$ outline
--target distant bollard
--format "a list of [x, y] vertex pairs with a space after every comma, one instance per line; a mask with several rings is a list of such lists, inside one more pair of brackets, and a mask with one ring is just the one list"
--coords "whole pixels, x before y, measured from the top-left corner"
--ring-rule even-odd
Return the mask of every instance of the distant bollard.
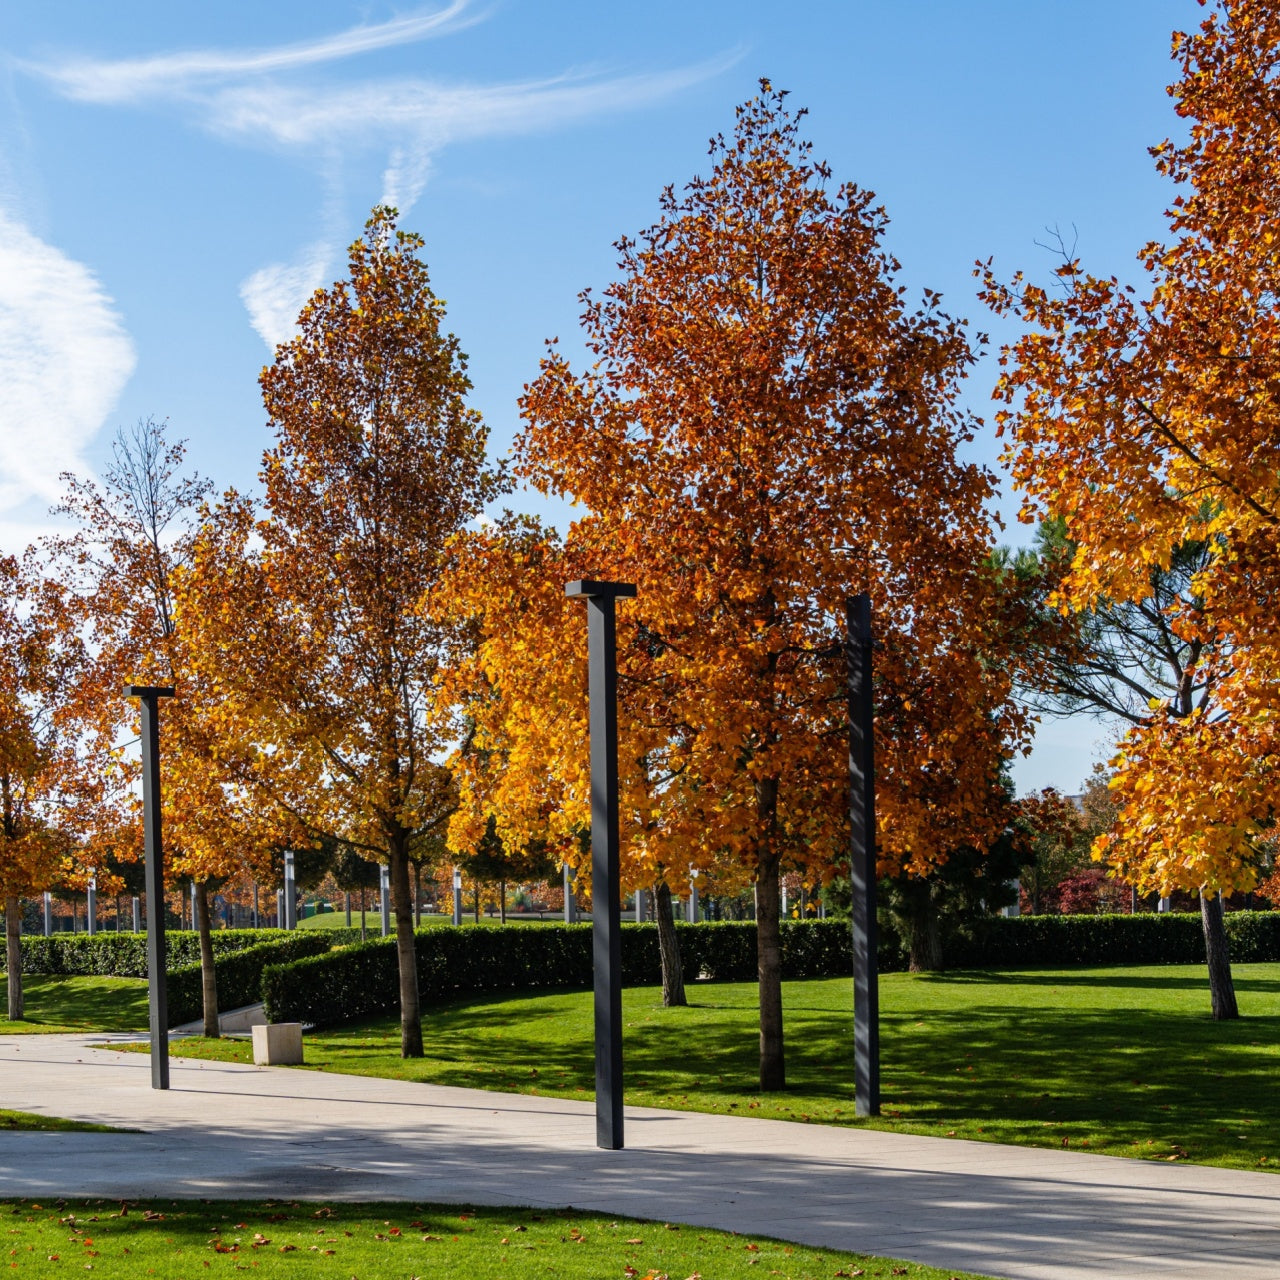
[[642, 889], [636, 889], [634, 895], [634, 909], [635, 921], [638, 923], [643, 922], [645, 917], [645, 891]]
[[293, 850], [286, 850], [284, 857], [284, 910], [285, 928], [291, 930], [297, 928], [297, 901], [296, 876], [294, 854]]
[[276, 919], [277, 927], [281, 929], [286, 928], [285, 913], [285, 892], [282, 888], [276, 891]]
[[380, 865], [380, 882], [379, 886], [380, 898], [381, 932], [383, 937], [389, 936], [390, 930], [390, 889], [389, 868], [385, 865]]
[[454, 926], [461, 926], [462, 920], [462, 874], [460, 869], [454, 866], [452, 876], [452, 922]]
[[96, 876], [91, 875], [88, 880], [86, 892], [86, 909], [87, 933], [91, 936], [95, 935], [97, 930], [97, 911]]
[[695, 868], [690, 874], [689, 896], [687, 907], [688, 913], [687, 918], [690, 923], [698, 923], [699, 901], [697, 882], [698, 872]]
[[1160, 913], [1167, 913], [1171, 911], [1171, 898], [1162, 896], [1158, 899], [1157, 910]]
[[139, 896], [133, 896], [131, 900], [132, 914], [132, 928], [134, 933], [138, 933], [142, 932], [141, 912], [141, 904]]
[[576, 922], [577, 916], [576, 903], [573, 891], [573, 877], [571, 869], [566, 862], [563, 867], [564, 917], [565, 924], [570, 924]]

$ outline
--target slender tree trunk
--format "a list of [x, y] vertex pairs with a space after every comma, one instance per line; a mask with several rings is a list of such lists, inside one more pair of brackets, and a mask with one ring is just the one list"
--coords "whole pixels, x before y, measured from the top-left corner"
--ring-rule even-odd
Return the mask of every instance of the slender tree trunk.
[[196, 925], [198, 929], [201, 966], [204, 1036], [214, 1038], [219, 1037], [218, 1003], [215, 965], [211, 937], [211, 918], [209, 906], [207, 882], [196, 881], [195, 888]]
[[1205, 939], [1213, 1020], [1231, 1020], [1239, 1017], [1230, 964], [1228, 942], [1223, 915], [1223, 900], [1220, 896], [1209, 898], [1201, 891], [1200, 898], [1202, 924]]
[[24, 1019], [24, 1000], [22, 978], [21, 940], [21, 904], [17, 897], [10, 896], [5, 899], [8, 1020], [15, 1021]]
[[500, 923], [506, 924], [506, 880], [504, 874], [500, 880]]
[[922, 882], [923, 892], [911, 894], [908, 898], [908, 932], [909, 972], [925, 972], [938, 971], [943, 968], [943, 957], [938, 917], [927, 882]]
[[773, 1091], [785, 1088], [785, 1067], [781, 978], [780, 897], [780, 858], [772, 853], [760, 858], [757, 868], [757, 934], [760, 1023], [760, 1049], [759, 1086], [762, 1091]]
[[402, 1058], [420, 1058], [424, 1055], [416, 955], [416, 946], [407, 851], [402, 842], [398, 848], [393, 845], [389, 853], [392, 906], [395, 919], [400, 993]]
[[660, 880], [652, 887], [658, 931], [663, 993], [663, 1006], [687, 1006], [678, 938], [674, 925], [671, 890], [665, 880]]

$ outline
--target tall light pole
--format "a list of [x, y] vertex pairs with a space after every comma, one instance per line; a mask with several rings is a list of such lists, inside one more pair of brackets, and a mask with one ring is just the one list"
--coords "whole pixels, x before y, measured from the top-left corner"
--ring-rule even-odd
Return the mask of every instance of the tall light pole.
[[854, 989], [855, 1114], [874, 1117], [880, 1113], [878, 977], [876, 903], [877, 875], [872, 675], [873, 638], [869, 595], [861, 594], [847, 600], [847, 678], [850, 731], [849, 760], [851, 834], [852, 926]]
[[452, 873], [452, 925], [460, 927], [462, 922], [462, 874], [460, 868], [455, 866]]
[[636, 597], [636, 586], [628, 584], [579, 580], [566, 584], [566, 596], [588, 599], [590, 778], [591, 804], [592, 898], [597, 1146], [617, 1150], [623, 1147], [623, 1116], [620, 908], [620, 852], [617, 755], [616, 599]]
[[284, 913], [283, 928], [293, 931], [297, 926], [296, 913], [297, 903], [295, 857], [293, 850], [286, 850], [284, 854], [284, 874], [283, 901]]
[[147, 946], [149, 986], [149, 1020], [152, 1088], [169, 1089], [167, 983], [167, 953], [165, 931], [165, 908], [161, 814], [158, 699], [174, 697], [174, 687], [126, 686], [125, 696], [140, 698], [145, 868], [145, 884], [148, 908]]

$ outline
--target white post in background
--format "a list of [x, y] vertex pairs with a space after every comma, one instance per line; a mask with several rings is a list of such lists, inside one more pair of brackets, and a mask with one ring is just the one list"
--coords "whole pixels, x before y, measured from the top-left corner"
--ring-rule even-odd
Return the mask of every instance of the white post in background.
[[690, 923], [696, 923], [698, 919], [698, 898], [697, 879], [699, 872], [695, 869], [690, 872], [689, 895], [687, 913], [687, 918]]
[[566, 862], [563, 867], [564, 911], [564, 920], [566, 924], [574, 923], [577, 919], [576, 903], [573, 896], [573, 879], [570, 867]]
[[52, 921], [52, 895], [50, 891], [43, 892], [43, 914], [44, 936], [51, 936], [53, 930]]
[[282, 888], [276, 891], [276, 905], [277, 927], [281, 929], [286, 928], [285, 915], [285, 890]]
[[639, 888], [635, 890], [634, 898], [635, 908], [635, 921], [638, 923], [643, 922], [645, 915], [645, 891]]
[[1171, 909], [1171, 898], [1162, 896], [1158, 899], [1157, 909], [1159, 913], [1168, 913]]
[[284, 855], [284, 913], [283, 922], [286, 929], [292, 930], [296, 928], [297, 922], [296, 916], [297, 906], [296, 879], [294, 852], [287, 849]]
[[380, 901], [381, 933], [384, 938], [390, 934], [390, 892], [389, 867], [385, 864], [380, 864]]
[[197, 913], [197, 887], [194, 878], [191, 883], [190, 892], [191, 927], [193, 931], [198, 928]]
[[132, 918], [133, 932], [138, 933], [142, 932], [141, 914], [141, 904], [139, 896], [132, 896]]
[[452, 922], [454, 926], [461, 926], [462, 920], [462, 874], [460, 868], [455, 866], [452, 873], [453, 901]]
[[780, 876], [781, 886], [781, 915], [784, 920], [789, 917], [789, 898], [785, 875]]
[[96, 875], [90, 875], [87, 886], [86, 897], [86, 909], [87, 931], [90, 936], [96, 934]]
[[1011, 918], [1020, 916], [1020, 881], [1016, 879], [1011, 881], [1009, 887], [1013, 890], [1015, 897], [1014, 903], [1001, 909], [1001, 915], [1007, 918]]

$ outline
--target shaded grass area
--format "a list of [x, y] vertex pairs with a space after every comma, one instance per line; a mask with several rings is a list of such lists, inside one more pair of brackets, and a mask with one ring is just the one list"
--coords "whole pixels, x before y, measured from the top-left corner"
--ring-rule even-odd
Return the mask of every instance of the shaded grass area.
[[331, 1205], [293, 1202], [153, 1201], [121, 1206], [114, 1201], [53, 1202], [0, 1201], [11, 1271], [21, 1274], [46, 1276], [63, 1266], [108, 1278], [146, 1275], [169, 1280], [250, 1270], [258, 1277], [306, 1276], [310, 1280], [377, 1280], [391, 1276], [540, 1278], [622, 1276], [653, 1280], [696, 1275], [725, 1280], [762, 1274], [804, 1280], [833, 1276], [910, 1277], [916, 1280], [977, 1280], [972, 1274], [879, 1258], [811, 1249], [756, 1237], [564, 1210], [538, 1210], [399, 1204]]
[[25, 1018], [14, 1022], [0, 1016], [0, 1034], [20, 1034], [86, 1031], [124, 1031], [145, 1030], [148, 1025], [148, 996], [146, 979], [93, 976], [54, 976], [26, 975], [23, 979]]
[[28, 1112], [5, 1109], [0, 1109], [0, 1132], [28, 1131], [79, 1132], [138, 1132], [135, 1130], [122, 1129], [105, 1125], [71, 1120]]
[[[1205, 972], [1199, 965], [882, 976], [882, 1117], [871, 1121], [854, 1119], [851, 983], [843, 978], [793, 982], [784, 986], [788, 1089], [772, 1095], [757, 1092], [757, 996], [754, 984], [694, 984], [689, 987], [690, 1008], [663, 1009], [657, 987], [624, 990], [626, 1098], [630, 1104], [876, 1128], [936, 1136], [1085, 1150], [1105, 1154], [1265, 1169], [1280, 1165], [1280, 964], [1236, 966], [1241, 1021], [1215, 1024], [1209, 1016]], [[400, 1059], [398, 1021], [382, 1019], [307, 1036], [307, 1068], [581, 1099], [593, 1097], [592, 1006], [587, 991], [476, 998], [426, 1009], [424, 1059]], [[245, 1042], [187, 1039], [173, 1049], [184, 1056], [251, 1061]]]

